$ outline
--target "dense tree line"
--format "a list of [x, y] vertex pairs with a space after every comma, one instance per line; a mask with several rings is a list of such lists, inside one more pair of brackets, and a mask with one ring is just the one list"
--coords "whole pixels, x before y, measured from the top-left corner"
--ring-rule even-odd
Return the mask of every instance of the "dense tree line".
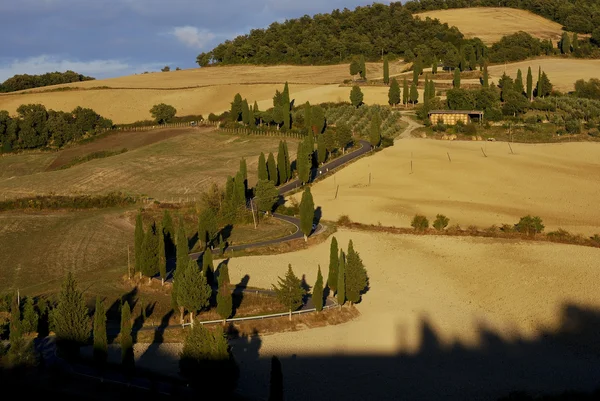
[[275, 22], [266, 29], [256, 29], [245, 35], [238, 36], [219, 45], [209, 52], [200, 54], [197, 58], [197, 63], [201, 66], [216, 64], [291, 64], [304, 65], [337, 63], [351, 59], [353, 55], [362, 55], [368, 61], [380, 61], [383, 53], [398, 56], [410, 51], [416, 54], [419, 46], [430, 49], [434, 54], [441, 54], [452, 48], [457, 49], [463, 41], [463, 35], [456, 29], [435, 21], [422, 21], [413, 17], [409, 9], [398, 2], [389, 5], [377, 4], [357, 8], [353, 10], [335, 10], [328, 14], [321, 14], [288, 20], [282, 23]]
[[574, 32], [590, 34], [591, 33], [596, 33], [594, 36], [600, 39], [597, 34], [600, 34], [597, 28], [600, 24], [600, 3], [596, 0], [546, 0], [542, 1], [536, 0], [409, 0], [404, 7], [412, 12], [416, 12], [456, 8], [479, 7], [509, 7], [527, 10], [563, 25], [566, 30]]
[[114, 126], [112, 121], [101, 116], [91, 109], [79, 107], [70, 112], [47, 110], [45, 106], [40, 104], [23, 104], [17, 110], [17, 116], [12, 118], [7, 111], [0, 111], [0, 151], [5, 152], [21, 149], [29, 149], [50, 147], [55, 148], [61, 148], [67, 143], [81, 139], [87, 135], [94, 135]]
[[95, 78], [87, 76], [68, 70], [64, 73], [58, 72], [52, 72], [39, 75], [34, 75], [22, 74], [13, 76], [0, 84], [0, 92], [11, 92], [41, 87], [82, 81], [95, 80]]

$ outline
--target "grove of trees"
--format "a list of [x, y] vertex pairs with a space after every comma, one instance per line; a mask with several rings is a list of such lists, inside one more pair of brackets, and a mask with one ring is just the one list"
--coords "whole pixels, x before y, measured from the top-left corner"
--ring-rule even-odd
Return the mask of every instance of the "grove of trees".
[[39, 75], [19, 74], [7, 79], [7, 80], [0, 84], [0, 92], [11, 92], [25, 90], [39, 87], [92, 80], [95, 80], [95, 78], [76, 73], [70, 70], [63, 72], [51, 72]]

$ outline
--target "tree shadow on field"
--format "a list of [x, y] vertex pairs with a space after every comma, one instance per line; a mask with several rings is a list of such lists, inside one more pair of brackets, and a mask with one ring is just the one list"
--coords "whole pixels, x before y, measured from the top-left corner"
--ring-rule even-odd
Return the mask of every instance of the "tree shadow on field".
[[137, 286], [130, 291], [115, 300], [107, 310], [107, 337], [108, 343], [112, 343], [119, 333], [120, 331], [121, 310], [121, 306], [124, 302], [128, 302], [131, 310], [133, 310], [137, 304], [139, 290]]
[[232, 293], [232, 298], [233, 302], [232, 309], [232, 316], [236, 315], [237, 311], [241, 305], [244, 297], [244, 290], [246, 290], [248, 284], [250, 279], [250, 277], [247, 273], [235, 287]]
[[[132, 328], [132, 334], [133, 342], [136, 343], [137, 339], [138, 332], [142, 329], [145, 322], [144, 316], [145, 314], [146, 320], [150, 318], [156, 306], [156, 302], [146, 305], [140, 303], [140, 312], [136, 316], [133, 323]], [[141, 308], [144, 308], [144, 315], [142, 312]], [[132, 309], [132, 315], [135, 310], [136, 309]]]
[[321, 206], [318, 206], [315, 210], [314, 214], [313, 223], [317, 225], [321, 223], [320, 222], [322, 218], [322, 210]]
[[305, 274], [303, 274], [302, 277], [301, 282], [301, 286], [305, 292], [302, 300], [303, 304], [307, 304], [308, 300], [310, 296], [309, 295], [311, 290], [311, 286], [307, 283]]
[[196, 232], [192, 237], [188, 239], [188, 252], [193, 248], [198, 241], [199, 237], [198, 236], [198, 232]]

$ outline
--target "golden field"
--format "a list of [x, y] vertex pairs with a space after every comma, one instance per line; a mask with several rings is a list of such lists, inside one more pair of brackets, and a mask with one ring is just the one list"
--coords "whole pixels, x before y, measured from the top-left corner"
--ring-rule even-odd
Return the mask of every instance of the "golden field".
[[504, 36], [520, 31], [524, 31], [535, 37], [542, 39], [549, 39], [555, 42], [559, 39], [563, 32], [560, 24], [524, 10], [502, 7], [479, 7], [475, 8], [463, 8], [431, 11], [415, 14], [423, 19], [427, 18], [436, 19], [451, 26], [456, 26], [466, 38], [478, 37], [485, 43], [490, 45], [498, 41]]

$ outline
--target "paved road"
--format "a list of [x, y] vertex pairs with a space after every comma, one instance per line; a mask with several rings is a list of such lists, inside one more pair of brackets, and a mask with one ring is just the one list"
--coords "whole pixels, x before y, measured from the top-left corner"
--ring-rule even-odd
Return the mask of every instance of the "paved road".
[[[283, 237], [249, 244], [233, 245], [226, 248], [225, 255], [230, 252], [260, 247], [269, 246], [297, 239], [303, 238], [303, 234], [300, 228], [300, 220], [295, 217], [274, 213], [273, 217], [291, 224], [296, 227], [294, 233]], [[359, 140], [361, 147], [317, 168], [311, 169], [311, 182], [318, 177], [328, 174], [348, 162], [361, 156], [371, 150], [371, 146], [369, 142], [364, 140]], [[302, 186], [301, 181], [297, 179], [277, 188], [282, 199], [285, 194], [293, 190]], [[201, 251], [188, 255], [193, 259], [197, 260], [202, 255]], [[325, 228], [319, 223], [313, 234], [322, 232]], [[214, 255], [221, 255], [220, 249], [213, 249]]]

